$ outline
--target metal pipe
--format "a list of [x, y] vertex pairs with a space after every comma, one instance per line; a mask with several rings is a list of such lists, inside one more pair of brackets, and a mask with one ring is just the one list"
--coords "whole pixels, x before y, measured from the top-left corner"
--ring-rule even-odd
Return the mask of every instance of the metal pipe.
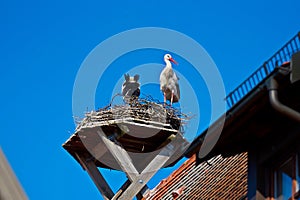
[[284, 115], [285, 115], [294, 120], [300, 123], [300, 113], [281, 103], [278, 98], [278, 84], [274, 77], [270, 80], [269, 91], [269, 99], [271, 104], [273, 108]]

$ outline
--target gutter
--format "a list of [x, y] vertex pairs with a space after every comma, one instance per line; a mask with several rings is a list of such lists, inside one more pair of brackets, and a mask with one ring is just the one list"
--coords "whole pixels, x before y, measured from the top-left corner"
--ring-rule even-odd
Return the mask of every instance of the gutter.
[[269, 89], [268, 87], [269, 93], [269, 99], [272, 106], [275, 110], [288, 117], [300, 123], [300, 113], [285, 105], [280, 102], [278, 98], [278, 83], [275, 78], [273, 78], [270, 80]]

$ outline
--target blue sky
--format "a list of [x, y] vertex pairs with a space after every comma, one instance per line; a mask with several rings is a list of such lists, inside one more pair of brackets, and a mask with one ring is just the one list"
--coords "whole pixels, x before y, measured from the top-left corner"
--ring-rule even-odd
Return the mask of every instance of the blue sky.
[[[299, 0], [275, 1], [262, 1], [254, 0], [250, 2], [236, 1], [150, 1], [87, 1], [83, 2], [65, 1], [12, 1], [0, 2], [0, 19], [1, 29], [0, 61], [1, 71], [0, 76], [1, 100], [1, 134], [0, 144], [14, 170], [30, 199], [101, 199], [96, 188], [88, 176], [74, 160], [63, 149], [61, 145], [74, 131], [74, 125], [72, 115], [72, 92], [76, 75], [82, 63], [89, 53], [101, 42], [114, 35], [130, 29], [144, 27], [162, 27], [178, 31], [187, 35], [195, 40], [204, 47], [214, 61], [219, 70], [224, 82], [226, 93], [230, 92], [300, 30], [299, 15], [300, 4]], [[163, 64], [159, 51], [144, 51], [140, 57], [138, 52], [115, 62], [123, 64], [156, 62]], [[116, 183], [120, 177], [119, 173], [105, 171], [105, 175], [116, 189], [121, 183]], [[149, 185], [153, 187], [168, 173], [174, 169], [169, 169], [154, 178]], [[115, 67], [113, 71], [107, 72], [107, 76], [113, 76], [117, 75], [121, 78], [123, 71]], [[106, 102], [101, 102], [101, 90], [97, 91], [96, 105], [100, 107]], [[178, 70], [184, 73], [184, 67]], [[208, 98], [204, 91], [203, 98]]]

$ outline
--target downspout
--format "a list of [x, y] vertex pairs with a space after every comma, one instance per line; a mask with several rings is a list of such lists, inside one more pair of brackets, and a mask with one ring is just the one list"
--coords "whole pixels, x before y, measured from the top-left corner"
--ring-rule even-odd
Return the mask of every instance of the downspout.
[[271, 104], [273, 108], [282, 114], [287, 116], [292, 119], [300, 123], [300, 113], [281, 103], [278, 98], [278, 84], [274, 77], [270, 80], [269, 89], [268, 87], [269, 93], [269, 99]]

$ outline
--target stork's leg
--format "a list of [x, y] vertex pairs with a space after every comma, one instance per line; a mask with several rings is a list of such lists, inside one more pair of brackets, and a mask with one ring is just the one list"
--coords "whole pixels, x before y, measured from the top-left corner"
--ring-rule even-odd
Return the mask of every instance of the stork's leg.
[[166, 104], [166, 93], [164, 91], [164, 104]]
[[174, 91], [172, 89], [171, 98], [171, 106], [172, 106], [174, 94]]

